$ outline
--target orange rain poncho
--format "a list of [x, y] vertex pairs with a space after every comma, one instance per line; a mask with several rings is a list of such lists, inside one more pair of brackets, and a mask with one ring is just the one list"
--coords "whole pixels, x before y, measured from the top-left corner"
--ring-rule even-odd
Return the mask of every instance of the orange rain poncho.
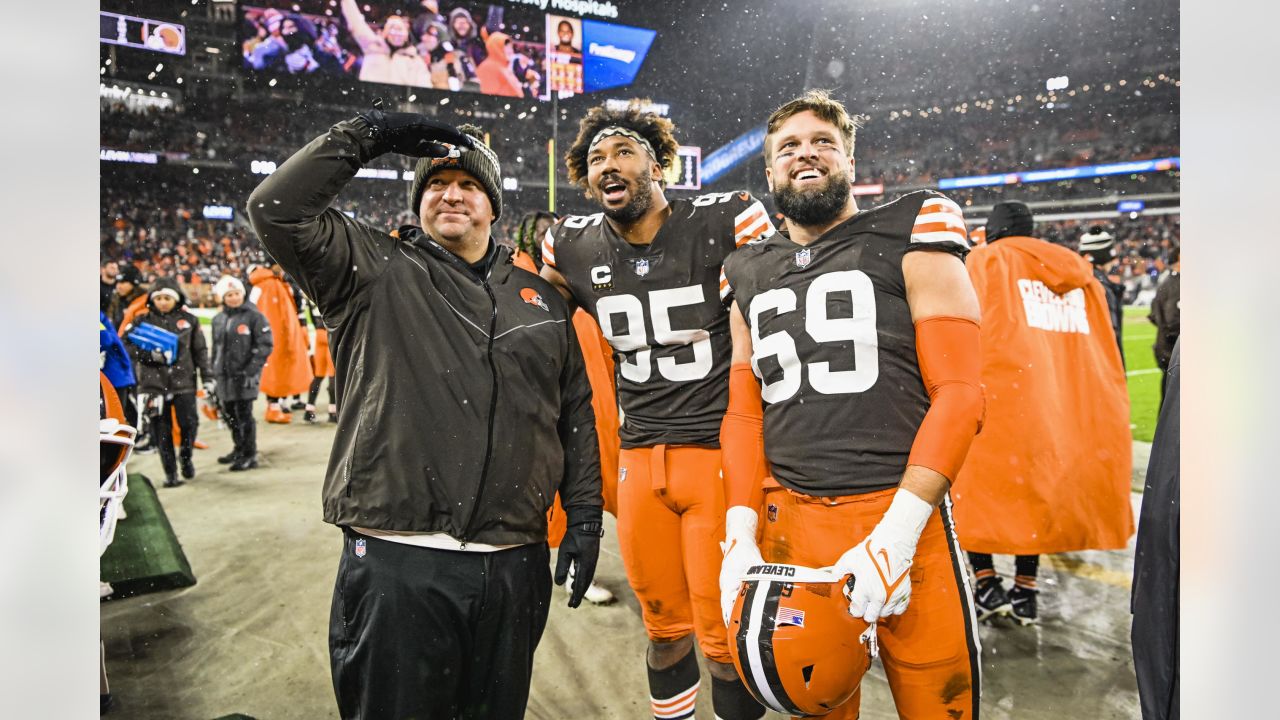
[[287, 283], [266, 267], [257, 267], [250, 272], [249, 280], [253, 287], [249, 299], [268, 320], [274, 340], [274, 346], [263, 370], [260, 385], [263, 393], [271, 397], [288, 397], [308, 391], [313, 376], [308, 354], [308, 342], [305, 330], [300, 324], [292, 293]]
[[956, 529], [963, 549], [976, 553], [1039, 554], [1095, 549], [1123, 549], [1134, 530], [1130, 496], [1132, 445], [1125, 374], [1110, 324], [1104, 291], [1092, 275], [1089, 263], [1072, 250], [1030, 237], [1004, 237], [972, 252], [966, 264], [982, 308], [982, 377], [986, 400], [986, 419], [952, 488]]

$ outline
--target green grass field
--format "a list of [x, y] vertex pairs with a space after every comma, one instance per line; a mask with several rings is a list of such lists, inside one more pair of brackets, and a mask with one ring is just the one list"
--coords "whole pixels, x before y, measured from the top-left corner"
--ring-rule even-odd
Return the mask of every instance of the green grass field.
[[1159, 407], [1161, 374], [1155, 360], [1151, 346], [1155, 337], [1155, 327], [1147, 318], [1149, 309], [1145, 307], [1126, 307], [1124, 316], [1123, 341], [1127, 365], [1128, 385], [1131, 408], [1131, 423], [1134, 440], [1152, 442]]

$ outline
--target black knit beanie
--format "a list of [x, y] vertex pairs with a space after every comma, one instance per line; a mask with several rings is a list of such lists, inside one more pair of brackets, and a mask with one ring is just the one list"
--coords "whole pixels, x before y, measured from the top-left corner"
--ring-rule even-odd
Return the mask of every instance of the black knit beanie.
[[986, 239], [988, 243], [1008, 236], [1031, 236], [1034, 228], [1033, 216], [1029, 208], [1025, 203], [1013, 201], [996, 203], [986, 221]]
[[419, 213], [421, 198], [424, 193], [427, 179], [436, 172], [444, 169], [455, 168], [468, 172], [480, 182], [491, 202], [495, 221], [500, 216], [502, 208], [502, 191], [500, 166], [497, 154], [483, 142], [483, 133], [478, 127], [471, 125], [460, 125], [459, 130], [477, 139], [473, 149], [463, 149], [458, 157], [448, 157], [440, 158], [426, 157], [420, 158], [416, 166], [411, 191], [410, 209], [415, 215]]

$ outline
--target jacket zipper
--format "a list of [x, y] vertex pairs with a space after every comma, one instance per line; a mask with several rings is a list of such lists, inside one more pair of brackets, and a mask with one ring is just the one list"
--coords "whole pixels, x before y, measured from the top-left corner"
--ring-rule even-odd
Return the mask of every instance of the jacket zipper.
[[[471, 527], [479, 507], [491, 460], [494, 425], [496, 413], [497, 387], [496, 368], [493, 356], [493, 349], [497, 312], [496, 299], [488, 282], [489, 273], [485, 277], [481, 282], [491, 302], [491, 311], [486, 354], [491, 377], [491, 395], [488, 412], [485, 455], [480, 475], [480, 479], [474, 503], [460, 539], [460, 549], [465, 549], [471, 535]], [[492, 271], [492, 265], [488, 271]]]

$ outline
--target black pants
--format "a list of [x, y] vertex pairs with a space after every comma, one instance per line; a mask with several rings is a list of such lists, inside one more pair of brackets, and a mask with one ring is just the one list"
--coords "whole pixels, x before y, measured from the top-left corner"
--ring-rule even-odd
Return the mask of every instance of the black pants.
[[222, 412], [232, 436], [234, 449], [240, 455], [244, 457], [251, 457], [256, 455], [256, 423], [253, 413], [253, 398], [243, 400], [223, 401]]
[[[314, 377], [309, 388], [307, 404], [314, 406], [316, 400], [319, 394], [320, 386], [325, 377]], [[330, 405], [336, 405], [334, 381], [336, 379], [332, 376], [328, 376], [328, 401]]]
[[199, 419], [196, 398], [194, 393], [175, 394], [171, 399], [163, 403], [159, 414], [152, 419], [151, 427], [153, 443], [158, 447], [163, 469], [167, 478], [176, 475], [177, 470], [174, 446], [172, 440], [172, 415], [176, 414], [181, 439], [180, 456], [185, 460], [190, 458], [198, 429]]
[[381, 540], [346, 530], [332, 603], [329, 636], [332, 677], [342, 719], [377, 720], [480, 719], [511, 720], [523, 717], [528, 698], [534, 653], [547, 621], [551, 589], [548, 545], [544, 542], [496, 552], [472, 552], [429, 549]]
[[119, 400], [121, 404], [126, 424], [138, 429], [138, 411], [136, 403], [136, 385], [130, 385], [128, 386], [115, 388]]

